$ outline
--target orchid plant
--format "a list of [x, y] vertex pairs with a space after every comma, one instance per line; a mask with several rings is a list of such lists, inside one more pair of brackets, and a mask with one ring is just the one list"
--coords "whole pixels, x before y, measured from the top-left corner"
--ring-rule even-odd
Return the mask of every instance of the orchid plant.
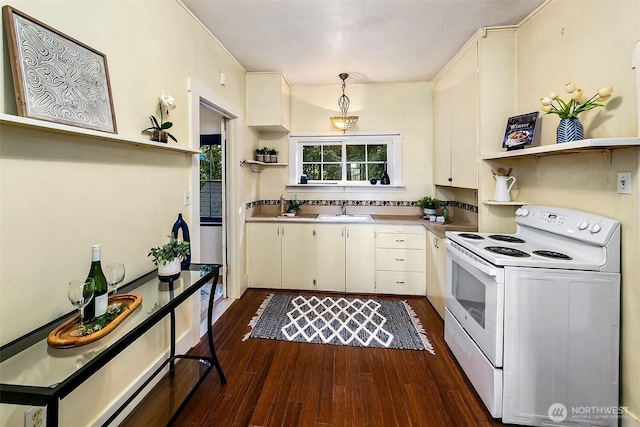
[[550, 92], [548, 97], [539, 98], [542, 105], [542, 111], [548, 114], [557, 114], [561, 119], [570, 118], [577, 118], [578, 114], [597, 107], [604, 106], [601, 102], [609, 99], [613, 91], [613, 87], [607, 86], [600, 88], [595, 95], [588, 99], [584, 95], [582, 89], [577, 87], [574, 83], [567, 83], [564, 90], [570, 95], [570, 99], [566, 102], [560, 98], [556, 92]]
[[[172, 127], [173, 123], [168, 121], [166, 123], [164, 120], [164, 116], [169, 115], [171, 110], [175, 109], [176, 105], [173, 97], [163, 91], [162, 92], [159, 101], [160, 121], [158, 121], [154, 115], [151, 115], [150, 118], [152, 126], [143, 130], [142, 132], [151, 131], [165, 131]], [[174, 136], [167, 132], [168, 137], [177, 142], [177, 140]]]

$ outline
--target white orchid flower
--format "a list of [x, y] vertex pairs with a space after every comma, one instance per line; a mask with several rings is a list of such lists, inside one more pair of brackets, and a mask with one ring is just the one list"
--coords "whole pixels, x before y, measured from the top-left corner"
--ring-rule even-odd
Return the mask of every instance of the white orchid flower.
[[551, 105], [543, 105], [541, 108], [544, 113], [552, 111], [552, 109]]
[[171, 110], [175, 109], [176, 105], [175, 106], [175, 101], [173, 97], [163, 91], [162, 92], [160, 98], [160, 103], [166, 113], [164, 114], [169, 114]]
[[566, 92], [571, 94], [572, 93], [577, 89], [577, 87], [574, 83], [570, 82], [565, 85], [565, 88]]
[[557, 98], [558, 98], [558, 94], [556, 92], [552, 91], [549, 93], [549, 97], [552, 101], [553, 100]]
[[604, 98], [610, 96], [613, 91], [613, 87], [611, 86], [607, 86], [599, 89], [598, 89], [597, 93], [599, 97]]
[[542, 97], [544, 98], [540, 98], [540, 103], [544, 106], [550, 106], [552, 102], [553, 98], [547, 97]]

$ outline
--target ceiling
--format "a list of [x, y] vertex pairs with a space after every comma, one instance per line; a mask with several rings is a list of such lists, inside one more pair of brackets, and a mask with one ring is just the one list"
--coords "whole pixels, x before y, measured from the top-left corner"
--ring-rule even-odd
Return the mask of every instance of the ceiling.
[[247, 71], [280, 71], [292, 85], [340, 84], [338, 73], [345, 72], [351, 74], [347, 83], [375, 83], [431, 80], [481, 27], [516, 25], [542, 4], [545, 0], [182, 0], [183, 4], [201, 21]]

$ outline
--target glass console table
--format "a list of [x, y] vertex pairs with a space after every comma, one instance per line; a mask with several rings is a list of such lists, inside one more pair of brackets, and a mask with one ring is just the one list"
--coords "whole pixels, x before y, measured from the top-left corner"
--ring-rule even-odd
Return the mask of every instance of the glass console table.
[[[98, 371], [107, 363], [164, 318], [170, 316], [171, 332], [170, 355], [134, 393], [111, 416], [105, 424], [111, 423], [159, 373], [169, 366], [169, 375], [173, 375], [176, 359], [194, 360], [207, 367], [168, 423], [172, 423], [211, 369], [215, 367], [223, 385], [227, 381], [216, 356], [211, 329], [214, 292], [221, 264], [204, 265], [192, 265], [189, 270], [181, 271], [181, 277], [171, 282], [160, 282], [155, 270], [119, 289], [119, 293], [133, 292], [142, 296], [142, 304], [108, 335], [90, 344], [76, 348], [60, 349], [49, 347], [47, 337], [49, 332], [78, 312], [72, 312], [0, 348], [0, 403], [41, 406], [47, 406], [46, 425], [50, 427], [59, 426], [59, 402]], [[211, 356], [175, 355], [175, 309], [203, 286], [212, 280], [212, 290], [209, 297], [207, 322], [208, 326], [207, 338]]]

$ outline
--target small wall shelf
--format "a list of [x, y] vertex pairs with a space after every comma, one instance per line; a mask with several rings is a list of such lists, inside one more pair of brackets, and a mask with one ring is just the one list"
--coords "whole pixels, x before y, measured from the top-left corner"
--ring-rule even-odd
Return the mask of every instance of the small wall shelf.
[[506, 202], [490, 200], [483, 200], [482, 203], [486, 205], [496, 205], [501, 206], [499, 205], [506, 206], [523, 206], [528, 204], [526, 202], [518, 201], [514, 201]]
[[[244, 159], [240, 162], [240, 166], [243, 167], [248, 164], [249, 170], [254, 173], [261, 173], [263, 167], [284, 166], [288, 166], [288, 163], [270, 163]], [[261, 168], [256, 168], [253, 166], [258, 166]]]
[[483, 160], [495, 160], [509, 158], [514, 158], [539, 157], [564, 154], [584, 152], [592, 150], [607, 150], [634, 147], [640, 147], [640, 137], [626, 137], [622, 138], [602, 138], [588, 139], [566, 143], [545, 145], [503, 152], [487, 155], [482, 157]]
[[79, 136], [108, 141], [133, 145], [144, 148], [150, 148], [183, 153], [188, 154], [199, 154], [201, 151], [182, 146], [156, 142], [93, 130], [62, 124], [6, 114], [0, 112], [0, 124], [11, 126], [27, 128], [40, 131]]

